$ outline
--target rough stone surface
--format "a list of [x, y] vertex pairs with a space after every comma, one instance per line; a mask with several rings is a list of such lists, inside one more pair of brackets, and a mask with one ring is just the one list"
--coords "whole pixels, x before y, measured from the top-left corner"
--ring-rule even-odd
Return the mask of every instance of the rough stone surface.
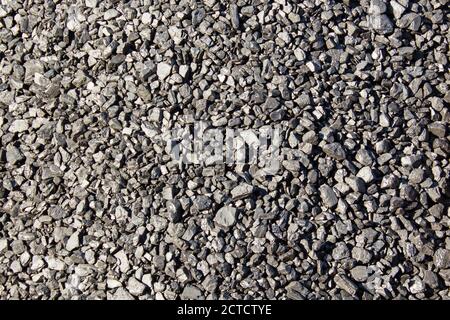
[[27, 120], [14, 120], [9, 128], [9, 131], [13, 133], [20, 133], [28, 130], [29, 127], [28, 122]]
[[157, 66], [157, 73], [159, 80], [164, 80], [170, 75], [171, 71], [172, 68], [170, 64], [164, 62], [160, 62]]
[[335, 206], [338, 202], [338, 199], [335, 193], [332, 188], [326, 185], [322, 185], [320, 188], [321, 197], [323, 202], [326, 207], [331, 208]]
[[236, 222], [236, 219], [237, 209], [233, 207], [227, 206], [226, 206], [219, 209], [216, 214], [214, 220], [219, 226], [225, 227], [229, 227], [233, 226]]
[[362, 299], [367, 300], [438, 300], [450, 297], [450, 242], [449, 21], [448, 4], [445, 0], [279, 1], [96, 0], [20, 1], [2, 0], [0, 4], [0, 299], [66, 300], [131, 299], [141, 300], [212, 299], [260, 300], [285, 299], [322, 300]]

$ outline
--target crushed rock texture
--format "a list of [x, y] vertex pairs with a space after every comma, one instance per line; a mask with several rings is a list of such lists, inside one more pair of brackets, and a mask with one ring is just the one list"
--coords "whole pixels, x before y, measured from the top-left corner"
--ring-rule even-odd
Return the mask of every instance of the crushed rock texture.
[[[347, 1], [317, 0], [293, 1], [235, 0], [231, 1], [159, 0], [0, 0], [0, 299], [448, 299], [450, 295], [450, 216], [449, 13], [447, 0], [375, 0]], [[257, 129], [267, 125], [281, 128], [283, 162], [268, 175], [258, 175], [259, 164], [234, 164], [182, 165], [168, 152], [162, 132], [204, 120], [216, 128]]]

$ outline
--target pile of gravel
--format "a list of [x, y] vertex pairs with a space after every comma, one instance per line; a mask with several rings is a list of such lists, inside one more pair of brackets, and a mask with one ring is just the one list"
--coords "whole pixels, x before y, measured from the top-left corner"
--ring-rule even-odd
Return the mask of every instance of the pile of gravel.
[[[233, 1], [157, 0], [0, 0], [0, 299], [160, 299], [440, 299], [449, 298], [450, 274], [449, 79], [449, 12], [446, 0], [345, 1], [321, 0], [290, 1], [239, 0]], [[257, 175], [258, 164], [180, 164], [171, 154], [161, 133], [202, 120], [217, 128], [256, 129], [266, 125], [281, 127], [282, 165], [270, 175]]]

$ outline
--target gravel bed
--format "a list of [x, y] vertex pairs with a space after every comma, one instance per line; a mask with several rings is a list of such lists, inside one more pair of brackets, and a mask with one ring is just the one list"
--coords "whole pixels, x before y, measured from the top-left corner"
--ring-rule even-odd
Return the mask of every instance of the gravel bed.
[[[450, 299], [450, 251], [449, 12], [447, 0], [343, 0], [273, 0], [198, 1], [192, 0], [0, 0], [0, 299]], [[258, 142], [253, 131], [268, 127], [279, 129], [280, 162], [226, 162], [211, 158], [202, 164], [175, 159], [167, 133], [201, 122], [210, 129], [243, 131], [242, 140]]]

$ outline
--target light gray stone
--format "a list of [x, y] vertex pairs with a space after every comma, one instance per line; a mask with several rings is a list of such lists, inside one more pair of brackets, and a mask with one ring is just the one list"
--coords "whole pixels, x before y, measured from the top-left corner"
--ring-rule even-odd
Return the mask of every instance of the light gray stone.
[[66, 248], [68, 251], [72, 251], [76, 249], [80, 246], [80, 232], [76, 231], [70, 236], [66, 244]]
[[181, 299], [186, 300], [204, 300], [204, 297], [202, 291], [197, 287], [193, 285], [186, 285], [186, 286], [181, 294]]
[[127, 289], [131, 295], [132, 294], [134, 296], [139, 296], [143, 294], [146, 288], [146, 286], [141, 282], [136, 279], [137, 278], [131, 277], [128, 281]]
[[28, 121], [26, 120], [14, 120], [11, 124], [9, 128], [9, 132], [15, 133], [19, 133], [27, 131], [29, 127]]
[[236, 222], [237, 209], [233, 207], [229, 206], [225, 206], [221, 208], [220, 208], [216, 214], [214, 221], [220, 226], [227, 228], [233, 226]]
[[165, 62], [159, 62], [157, 66], [157, 73], [159, 80], [163, 81], [164, 80], [171, 74], [172, 66], [169, 64]]
[[238, 200], [246, 198], [252, 195], [254, 191], [254, 187], [248, 184], [241, 184], [232, 189], [231, 193], [233, 200]]

